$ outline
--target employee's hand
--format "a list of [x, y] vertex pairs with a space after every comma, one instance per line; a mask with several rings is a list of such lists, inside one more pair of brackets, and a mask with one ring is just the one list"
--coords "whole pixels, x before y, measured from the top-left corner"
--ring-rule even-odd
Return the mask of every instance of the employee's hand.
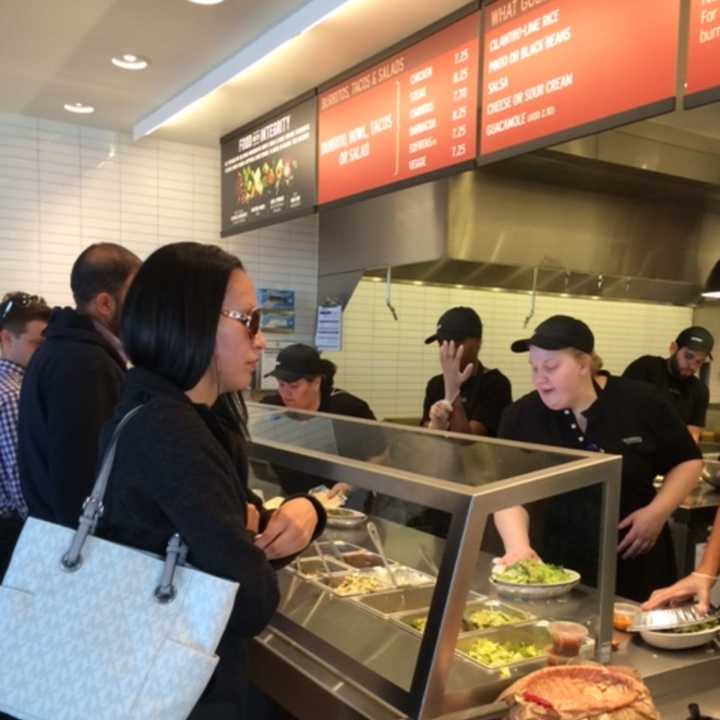
[[666, 520], [665, 516], [655, 510], [652, 506], [648, 505], [630, 514], [623, 519], [618, 526], [619, 530], [627, 529], [627, 533], [619, 544], [617, 550], [618, 554], [621, 554], [623, 559], [627, 559], [640, 556], [649, 552], [654, 546]]
[[260, 515], [256, 506], [250, 503], [246, 503], [246, 530], [254, 534], [259, 533]]
[[460, 366], [463, 354], [463, 345], [456, 346], [455, 341], [450, 341], [441, 343], [439, 353], [444, 383], [445, 399], [452, 403], [458, 397], [461, 387], [471, 376], [474, 371], [474, 365], [470, 362], [461, 373]]
[[449, 427], [450, 420], [453, 410], [453, 405], [447, 400], [443, 399], [434, 403], [429, 410], [429, 428], [444, 430]]
[[317, 513], [313, 504], [310, 500], [303, 498], [296, 498], [285, 503], [273, 513], [263, 532], [255, 538], [255, 545], [265, 552], [266, 557], [270, 560], [280, 559], [299, 552], [309, 544], [318, 521]]
[[642, 605], [642, 610], [651, 610], [662, 606], [676, 604], [697, 597], [698, 610], [703, 613], [708, 612], [710, 605], [710, 595], [716, 579], [709, 575], [693, 573], [671, 586], [654, 591], [648, 601]]
[[329, 490], [327, 496], [329, 499], [337, 496], [341, 494], [347, 496], [352, 492], [353, 488], [348, 483], [338, 482]]
[[496, 560], [497, 564], [507, 567], [517, 562], [524, 560], [540, 560], [540, 558], [533, 548], [527, 545], [511, 548], [506, 548], [506, 552], [504, 556]]

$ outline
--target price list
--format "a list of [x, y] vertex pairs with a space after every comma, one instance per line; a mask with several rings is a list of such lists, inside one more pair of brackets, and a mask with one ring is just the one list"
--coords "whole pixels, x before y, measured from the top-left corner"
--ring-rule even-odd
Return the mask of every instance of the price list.
[[459, 21], [322, 93], [319, 98], [318, 137], [318, 202], [323, 204], [405, 181], [473, 160], [477, 149], [477, 92], [479, 57], [479, 13], [473, 13]]

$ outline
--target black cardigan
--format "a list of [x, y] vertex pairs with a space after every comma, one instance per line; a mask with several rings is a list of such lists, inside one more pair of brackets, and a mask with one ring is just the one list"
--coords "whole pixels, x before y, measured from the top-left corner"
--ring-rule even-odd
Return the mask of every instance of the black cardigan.
[[99, 435], [104, 423], [110, 418], [120, 396], [126, 366], [115, 350], [95, 328], [90, 317], [78, 313], [70, 308], [55, 308], [44, 334], [45, 340], [31, 358], [22, 387], [19, 405], [18, 458], [22, 490], [32, 516], [76, 528], [83, 502], [92, 487], [97, 460]]
[[[273, 566], [253, 544], [251, 534], [245, 530], [246, 502], [258, 503], [247, 488], [247, 461], [241, 436], [229, 430], [222, 420], [206, 406], [193, 404], [179, 388], [160, 376], [139, 368], [129, 371], [121, 400], [111, 420], [103, 430], [101, 445], [104, 449], [115, 426], [128, 411], [139, 404], [145, 406], [122, 430], [105, 499], [105, 512], [99, 528], [100, 534], [116, 542], [163, 555], [169, 538], [178, 531], [189, 547], [188, 562], [203, 571], [239, 582], [240, 586], [234, 608], [218, 651], [220, 663], [206, 694], [214, 701], [239, 701], [244, 693], [246, 654], [246, 640], [261, 631], [272, 617], [280, 598]], [[321, 510], [317, 533], [323, 531], [324, 515]]]

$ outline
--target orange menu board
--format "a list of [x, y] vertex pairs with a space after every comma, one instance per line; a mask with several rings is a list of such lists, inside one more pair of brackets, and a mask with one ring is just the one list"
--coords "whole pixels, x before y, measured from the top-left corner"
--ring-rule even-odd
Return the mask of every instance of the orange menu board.
[[477, 149], [477, 94], [479, 59], [479, 12], [474, 12], [444, 29], [321, 93], [318, 102], [318, 203], [327, 203], [424, 176], [430, 173], [474, 160]]
[[674, 108], [680, 5], [679, 0], [498, 0], [483, 9], [483, 34], [484, 40], [480, 153], [482, 163], [522, 153], [669, 111]]
[[720, 0], [691, 0], [690, 7], [689, 30], [685, 87], [685, 107], [691, 108], [720, 99]]

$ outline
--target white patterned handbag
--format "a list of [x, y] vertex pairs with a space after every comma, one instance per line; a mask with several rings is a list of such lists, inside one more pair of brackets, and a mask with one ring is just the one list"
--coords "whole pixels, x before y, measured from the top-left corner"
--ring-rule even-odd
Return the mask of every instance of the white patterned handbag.
[[0, 709], [22, 720], [184, 720], [195, 706], [219, 661], [215, 651], [228, 620], [239, 585], [183, 565], [186, 549], [177, 533], [171, 538], [165, 558], [106, 541], [93, 535], [99, 517], [120, 431], [141, 407], [129, 411], [116, 428], [90, 497], [85, 502], [77, 531], [32, 518], [25, 523], [0, 590]]

